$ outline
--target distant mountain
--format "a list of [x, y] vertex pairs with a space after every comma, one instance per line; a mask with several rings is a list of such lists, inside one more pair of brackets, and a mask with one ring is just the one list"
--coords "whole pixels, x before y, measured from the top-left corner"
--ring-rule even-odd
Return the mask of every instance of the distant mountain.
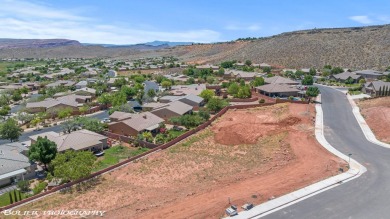
[[154, 41], [152, 42], [142, 43], [146, 45], [156, 46], [167, 45], [171, 47], [175, 46], [186, 45], [191, 45], [194, 43], [192, 42], [178, 42], [162, 41]]
[[164, 48], [177, 46], [184, 45], [191, 45], [194, 43], [192, 42], [179, 42], [161, 41], [155, 41], [151, 42], [136, 44], [101, 44], [85, 43], [81, 43], [84, 45], [89, 46], [93, 45], [94, 46], [113, 47], [123, 47], [141, 50], [151, 50]]
[[82, 46], [79, 42], [75, 40], [61, 39], [14, 39], [0, 38], [0, 49], [6, 49], [27, 48], [48, 48], [64, 46]]

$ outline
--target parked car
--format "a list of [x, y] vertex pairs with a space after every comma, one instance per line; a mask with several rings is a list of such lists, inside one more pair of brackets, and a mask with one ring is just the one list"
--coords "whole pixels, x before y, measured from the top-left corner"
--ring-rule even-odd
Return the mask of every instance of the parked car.
[[251, 203], [248, 203], [244, 204], [241, 208], [245, 210], [249, 210], [253, 208], [253, 204]]
[[235, 211], [237, 210], [231, 207], [230, 207], [225, 210], [225, 211], [227, 215], [231, 217], [237, 215], [238, 215], [237, 211]]
[[183, 128], [175, 125], [175, 127], [174, 125], [172, 129], [176, 131], [182, 131], [183, 129]]
[[109, 123], [112, 121], [108, 118], [105, 118], [101, 120], [103, 124], [104, 123]]

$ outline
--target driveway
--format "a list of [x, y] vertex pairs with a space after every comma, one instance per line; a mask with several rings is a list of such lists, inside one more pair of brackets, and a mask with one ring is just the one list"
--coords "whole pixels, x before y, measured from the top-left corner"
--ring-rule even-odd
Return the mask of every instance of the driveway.
[[318, 86], [322, 94], [322, 105], [324, 114], [325, 136], [328, 142], [334, 147], [345, 154], [352, 153], [352, 157], [367, 168], [367, 172], [358, 178], [304, 200], [266, 216], [265, 218], [275, 219], [276, 218], [300, 218], [317, 219], [322, 218], [326, 219], [333, 218], [360, 218], [364, 219], [373, 218], [390, 218], [390, 150], [371, 143], [365, 138], [352, 112], [352, 109], [345, 94], [334, 89], [322, 86]]

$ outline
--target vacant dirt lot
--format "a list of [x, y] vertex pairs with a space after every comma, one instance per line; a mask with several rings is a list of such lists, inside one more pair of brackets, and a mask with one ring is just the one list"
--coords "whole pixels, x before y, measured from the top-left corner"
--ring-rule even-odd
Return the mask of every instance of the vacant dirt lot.
[[379, 98], [356, 101], [361, 110], [361, 112], [366, 121], [375, 134], [378, 140], [385, 142], [390, 143], [390, 134], [389, 136], [390, 130], [390, 97], [383, 97]]
[[240, 206], [247, 202], [258, 204], [300, 188], [336, 174], [339, 167], [345, 168], [346, 164], [329, 153], [317, 143], [313, 135], [313, 124], [314, 108], [310, 106], [310, 113], [306, 113], [307, 105], [293, 104], [281, 104], [273, 106], [244, 110], [229, 111], [210, 127], [166, 150], [158, 152], [109, 174], [95, 187], [70, 194], [57, 194], [21, 208], [26, 209], [90, 209], [107, 210], [106, 218], [218, 218], [224, 215], [224, 210], [228, 205], [229, 198], [233, 204]]

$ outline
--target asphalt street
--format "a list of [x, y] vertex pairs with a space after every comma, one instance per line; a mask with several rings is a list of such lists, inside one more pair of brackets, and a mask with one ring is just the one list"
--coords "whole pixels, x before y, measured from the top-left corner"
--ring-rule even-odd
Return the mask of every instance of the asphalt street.
[[[61, 132], [62, 130], [61, 124], [56, 126], [44, 128], [40, 130], [36, 131], [25, 132], [19, 137], [19, 141], [21, 141], [21, 142], [29, 140], [29, 136], [35, 135], [38, 134], [45, 132], [52, 131], [57, 132]], [[109, 114], [108, 115], [108, 111], [104, 111], [95, 114], [89, 117], [100, 119], [98, 120], [100, 120], [104, 118], [108, 118]], [[0, 140], [0, 144], [5, 144], [11, 142], [8, 140]]]
[[367, 172], [358, 178], [289, 206], [266, 216], [264, 218], [276, 219], [281, 218], [300, 218], [316, 219], [343, 218], [355, 219], [353, 218], [371, 219], [390, 218], [390, 149], [384, 148], [369, 142], [365, 137], [352, 112], [352, 108], [347, 100], [346, 95], [334, 89], [322, 86], [318, 86], [322, 94], [322, 106], [324, 114], [324, 130], [325, 137], [330, 144], [344, 154], [352, 153], [352, 157], [367, 168]]

